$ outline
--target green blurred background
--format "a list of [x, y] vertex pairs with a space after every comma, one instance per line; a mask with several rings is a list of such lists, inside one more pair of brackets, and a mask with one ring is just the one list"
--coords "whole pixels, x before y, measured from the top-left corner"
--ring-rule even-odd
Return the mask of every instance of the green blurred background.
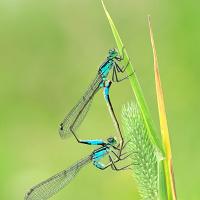
[[[95, 75], [99, 65], [106, 57], [108, 49], [115, 46], [114, 40], [100, 1], [96, 0], [51, 0], [47, 1], [31, 0], [0, 0], [0, 132], [1, 136], [0, 143], [1, 160], [0, 165], [0, 200], [16, 200], [23, 199], [25, 193], [29, 188], [59, 171], [69, 166], [92, 151], [92, 147], [82, 146], [76, 143], [72, 136], [68, 141], [61, 140], [58, 134], [58, 125], [65, 115], [81, 96]], [[199, 77], [200, 27], [199, 1], [160, 1], [156, 0], [144, 1], [133, 1], [127, 0], [121, 1], [105, 0], [106, 5], [118, 28], [138, 76], [157, 128], [159, 128], [155, 95], [152, 54], [147, 23], [147, 15], [151, 14], [152, 22], [159, 61], [160, 70], [165, 96], [171, 138], [178, 198], [184, 200], [199, 200], [199, 180], [200, 176], [199, 143], [200, 135], [199, 110], [199, 87], [200, 81]], [[139, 199], [136, 184], [129, 171], [125, 171], [117, 173], [109, 169], [102, 172], [91, 165], [83, 169], [73, 182], [52, 199], [58, 200], [65, 199], [94, 199], [98, 200]], [[99, 92], [94, 101], [86, 119], [79, 129], [81, 138], [104, 138], [114, 134], [114, 129], [101, 92]], [[118, 84], [113, 84], [111, 95], [118, 117], [120, 117], [121, 106], [134, 98], [128, 80]]]

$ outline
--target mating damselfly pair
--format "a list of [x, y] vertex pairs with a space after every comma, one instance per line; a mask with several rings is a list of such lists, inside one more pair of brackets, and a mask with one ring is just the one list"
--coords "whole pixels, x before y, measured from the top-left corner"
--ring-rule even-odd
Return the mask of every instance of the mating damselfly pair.
[[[93, 165], [99, 169], [103, 170], [109, 167], [116, 171], [121, 170], [128, 169], [131, 164], [120, 168], [116, 166], [116, 163], [127, 158], [130, 155], [123, 151], [127, 143], [125, 143], [121, 132], [119, 124], [117, 119], [110, 99], [109, 92], [110, 87], [112, 82], [119, 82], [125, 79], [130, 75], [124, 77], [120, 79], [118, 77], [118, 73], [124, 73], [127, 66], [128, 66], [129, 62], [125, 66], [121, 67], [118, 63], [122, 60], [124, 56], [119, 56], [118, 52], [114, 49], [110, 49], [105, 62], [99, 67], [98, 72], [95, 78], [82, 97], [79, 101], [72, 109], [64, 119], [60, 125], [59, 133], [62, 138], [67, 138], [65, 137], [69, 135], [73, 135], [79, 143], [90, 145], [96, 145], [101, 146], [95, 150], [88, 156], [82, 159], [70, 167], [60, 172], [55, 175], [31, 188], [25, 196], [25, 200], [43, 200], [47, 199], [51, 197], [66, 186], [75, 176], [79, 172], [82, 167], [91, 162], [93, 163]], [[113, 137], [109, 137], [106, 142], [102, 140], [81, 140], [76, 136], [76, 131], [85, 117], [88, 111], [94, 96], [102, 87], [104, 91], [104, 96], [110, 112], [113, 121], [117, 132], [119, 137], [119, 142]], [[100, 160], [106, 156], [110, 159], [108, 163], [104, 164]], [[110, 71], [112, 71], [112, 81], [107, 79]], [[123, 53], [124, 49], [123, 47], [122, 51]]]

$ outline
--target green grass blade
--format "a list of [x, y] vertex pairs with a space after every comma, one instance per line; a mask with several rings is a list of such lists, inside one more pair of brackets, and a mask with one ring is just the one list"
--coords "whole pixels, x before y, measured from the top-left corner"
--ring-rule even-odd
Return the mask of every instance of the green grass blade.
[[[130, 83], [136, 98], [137, 103], [141, 111], [144, 121], [145, 124], [148, 131], [149, 137], [150, 138], [152, 143], [157, 147], [159, 153], [160, 154], [158, 155], [163, 157], [164, 153], [162, 145], [160, 140], [155, 130], [146, 102], [143, 95], [142, 90], [135, 73], [134, 72], [131, 62], [130, 63], [129, 58], [126, 50], [124, 48], [124, 57], [123, 64], [126, 65], [128, 61], [129, 63], [129, 64], [126, 70], [127, 74], [134, 74], [129, 77]], [[110, 24], [111, 29], [115, 39], [120, 55], [122, 55], [122, 49], [124, 46], [117, 30], [102, 0], [102, 4], [107, 17]]]
[[158, 65], [158, 61], [157, 56], [156, 49], [154, 41], [153, 32], [151, 26], [150, 20], [150, 16], [149, 15], [148, 19], [150, 35], [151, 43], [153, 52], [154, 62], [154, 67], [155, 81], [157, 98], [158, 108], [159, 113], [160, 125], [162, 139], [162, 143], [164, 148], [166, 158], [162, 161], [164, 167], [160, 169], [164, 170], [164, 173], [166, 184], [168, 199], [169, 200], [175, 200], [177, 199], [176, 195], [176, 191], [174, 179], [173, 168], [172, 157], [170, 139], [167, 121], [167, 118], [165, 108], [164, 97], [161, 82]]
[[167, 198], [169, 197], [168, 196], [166, 184], [166, 178], [165, 176], [164, 163], [162, 159], [159, 163], [158, 170], [159, 168], [158, 172], [159, 176], [159, 199], [162, 200], [171, 200]]

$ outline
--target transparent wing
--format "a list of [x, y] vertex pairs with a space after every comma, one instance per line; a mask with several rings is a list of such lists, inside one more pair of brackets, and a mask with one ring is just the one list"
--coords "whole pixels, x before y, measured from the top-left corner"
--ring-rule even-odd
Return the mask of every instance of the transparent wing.
[[49, 198], [65, 187], [76, 175], [78, 173], [80, 169], [91, 161], [91, 156], [89, 156], [85, 158], [76, 163], [69, 168], [60, 172], [46, 180], [31, 188], [29, 192], [25, 195], [25, 200], [45, 200]]
[[60, 125], [59, 133], [62, 138], [64, 138], [67, 136], [72, 134], [72, 130], [74, 133], [84, 119], [88, 111], [92, 101], [94, 95], [100, 88], [99, 86], [102, 81], [102, 77], [101, 74], [98, 73], [98, 74], [94, 80], [90, 85], [87, 90], [83, 96], [79, 101], [68, 114], [64, 119]]

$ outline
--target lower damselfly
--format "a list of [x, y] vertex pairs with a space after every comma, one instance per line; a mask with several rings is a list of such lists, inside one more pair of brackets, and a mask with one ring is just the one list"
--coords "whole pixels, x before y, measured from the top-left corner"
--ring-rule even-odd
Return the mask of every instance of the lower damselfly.
[[[124, 73], [126, 68], [129, 64], [129, 62], [124, 66], [120, 67], [118, 63], [124, 59], [124, 53], [120, 56], [117, 51], [116, 49], [110, 49], [108, 55], [106, 59], [100, 67], [99, 67], [97, 75], [84, 94], [78, 102], [66, 116], [62, 122], [61, 121], [59, 131], [61, 138], [65, 138], [69, 135], [74, 135], [78, 141], [79, 143], [79, 140], [75, 133], [77, 129], [80, 125], [81, 123], [84, 119], [88, 111], [94, 96], [100, 89], [104, 87], [108, 76], [110, 71], [112, 71], [112, 82], [119, 82], [125, 79], [130, 75], [124, 77], [120, 79], [118, 77], [118, 73]], [[125, 52], [123, 47], [122, 52]]]
[[[107, 139], [107, 143], [102, 140], [82, 140], [81, 142], [85, 144], [92, 145], [100, 145], [100, 147], [95, 150], [88, 156], [80, 160], [74, 164], [70, 167], [58, 173], [44, 181], [43, 181], [30, 189], [26, 194], [24, 199], [27, 200], [44, 200], [48, 199], [64, 188], [66, 185], [70, 183], [80, 170], [82, 168], [91, 162], [92, 162], [95, 167], [101, 170], [106, 170], [109, 166], [112, 169], [117, 171], [122, 170], [129, 169], [132, 164], [130, 164], [120, 168], [116, 166], [116, 163], [127, 158], [130, 154], [127, 155], [127, 152], [126, 152], [120, 156], [117, 155], [119, 155], [118, 151], [120, 150], [118, 147], [116, 139], [113, 137], [111, 137]], [[101, 159], [107, 155], [110, 161], [106, 164], [102, 164]], [[124, 144], [123, 149], [125, 146]]]

